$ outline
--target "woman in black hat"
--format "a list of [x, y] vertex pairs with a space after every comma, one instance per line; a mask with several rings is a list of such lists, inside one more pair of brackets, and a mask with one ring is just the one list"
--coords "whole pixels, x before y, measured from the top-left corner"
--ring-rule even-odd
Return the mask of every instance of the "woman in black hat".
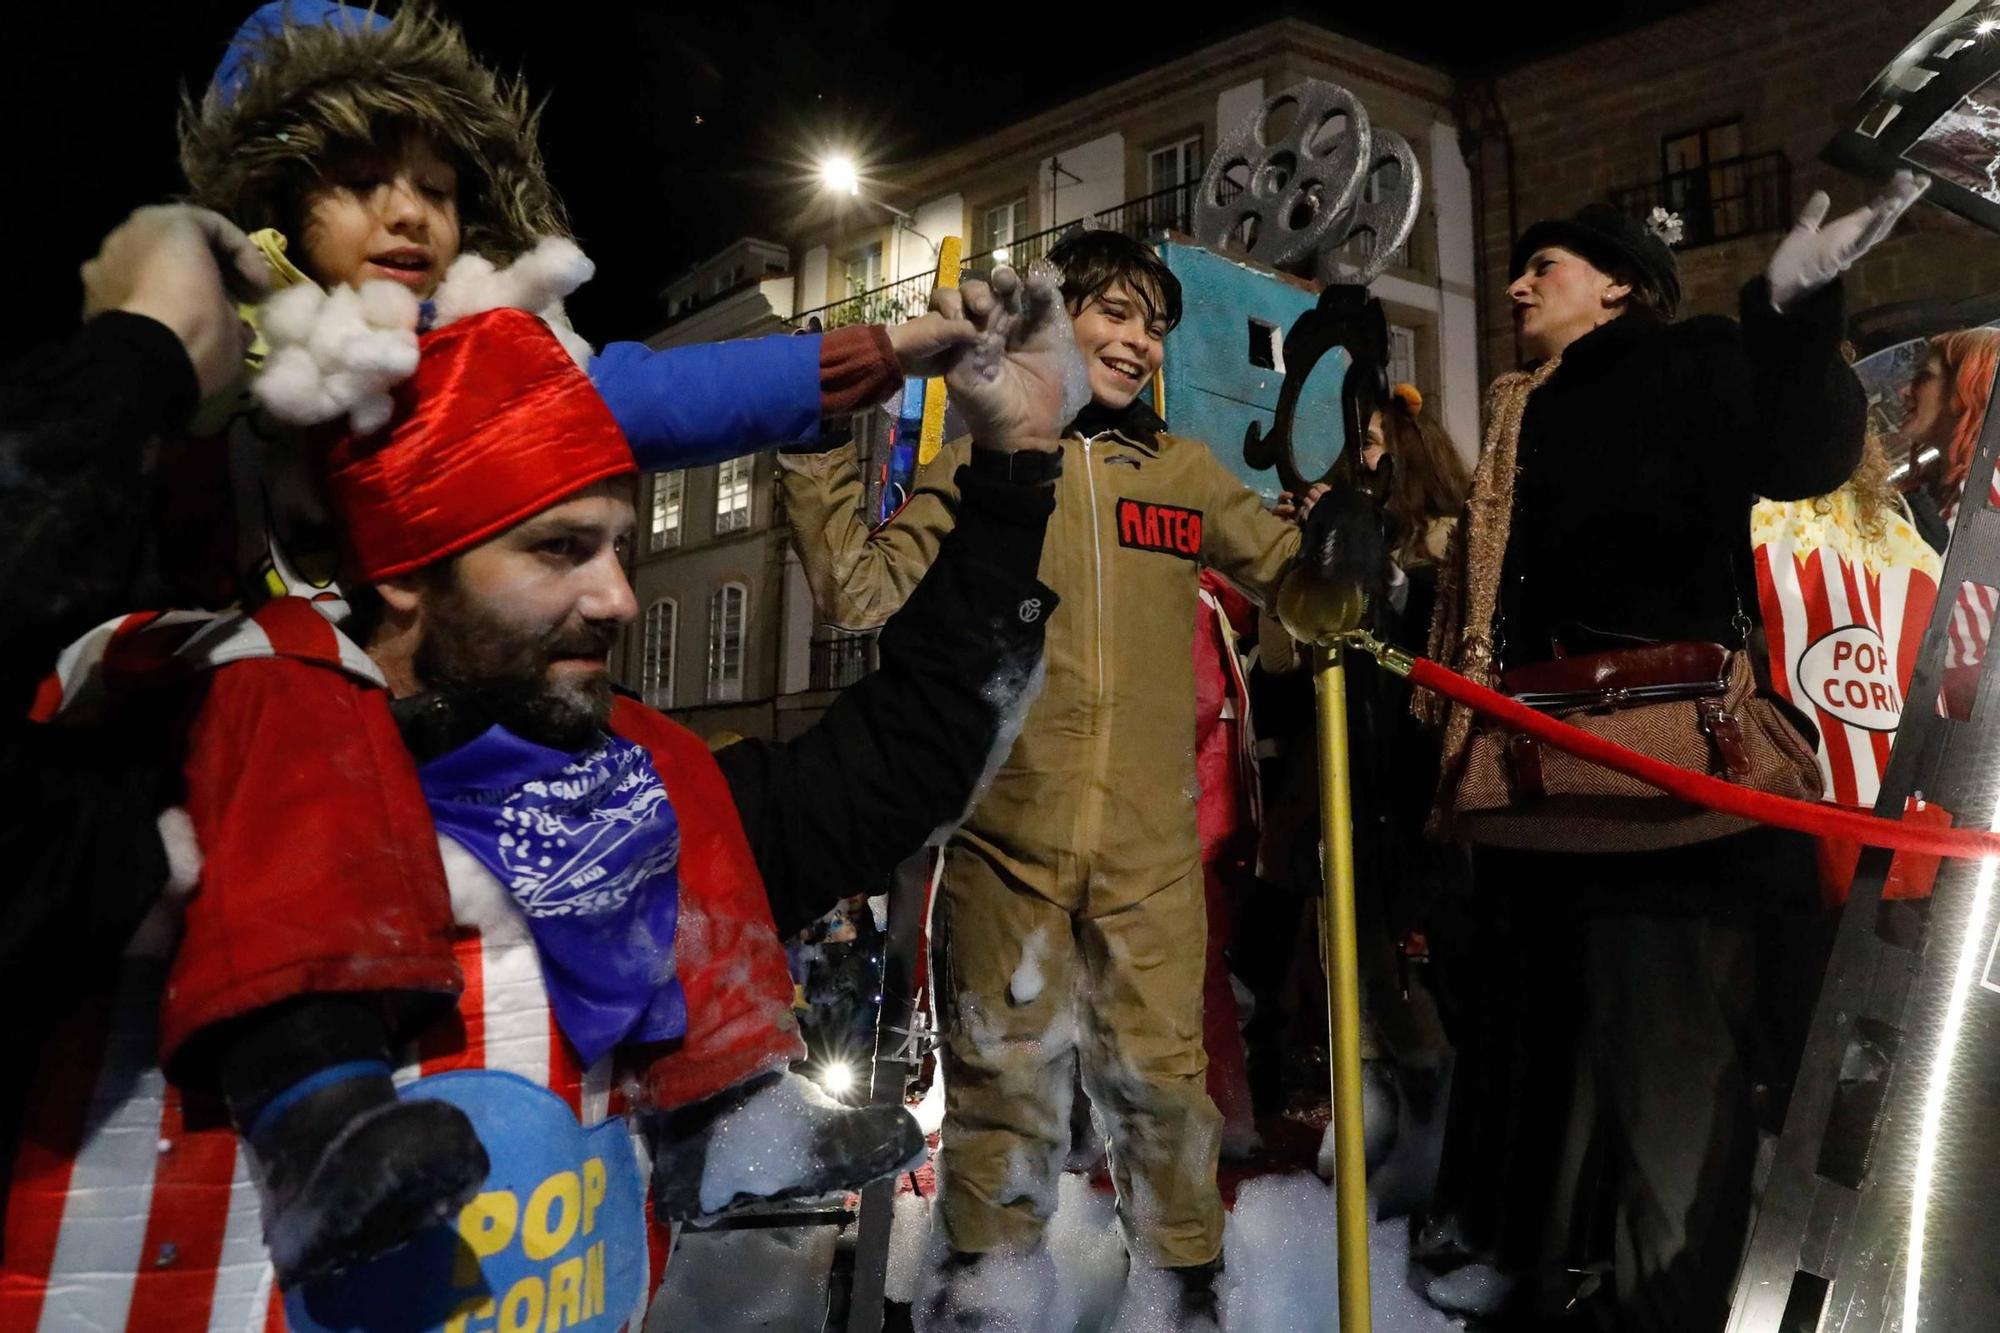
[[[1747, 1220], [1761, 1087], [1789, 1079], [1791, 1059], [1757, 1052], [1754, 954], [1758, 921], [1815, 891], [1811, 844], [1800, 836], [1763, 828], [1654, 851], [1554, 852], [1475, 847], [1478, 928], [1460, 977], [1480, 999], [1467, 1016], [1439, 1204], [1456, 1215], [1463, 1248], [1492, 1258], [1515, 1281], [1500, 1327], [1598, 1326], [1691, 1333], [1722, 1327]], [[1550, 659], [1683, 640], [1742, 647], [1759, 603], [1746, 572], [1753, 499], [1811, 497], [1838, 488], [1858, 462], [1865, 396], [1840, 354], [1843, 325], [1839, 273], [1882, 237], [1928, 183], [1903, 172], [1876, 202], [1822, 227], [1827, 196], [1816, 194], [1765, 270], [1741, 291], [1740, 322], [1713, 315], [1672, 322], [1680, 294], [1671, 216], [1658, 209], [1647, 224], [1603, 204], [1528, 228], [1515, 247], [1509, 296], [1528, 371], [1495, 383], [1487, 453], [1440, 596], [1430, 655], [1480, 679]], [[1471, 718], [1432, 707], [1445, 728], [1446, 773], [1463, 762]]]

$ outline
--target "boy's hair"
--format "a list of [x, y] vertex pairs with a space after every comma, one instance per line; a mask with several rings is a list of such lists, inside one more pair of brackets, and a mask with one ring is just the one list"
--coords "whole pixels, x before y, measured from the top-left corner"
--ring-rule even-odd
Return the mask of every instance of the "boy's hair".
[[424, 0], [410, 0], [389, 22], [282, 22], [251, 36], [239, 62], [197, 102], [184, 96], [179, 128], [181, 162], [193, 203], [216, 210], [249, 230], [275, 226], [297, 243], [301, 200], [335, 153], [356, 148], [389, 147], [414, 130], [427, 134], [457, 169], [462, 250], [503, 262], [529, 250], [541, 235], [569, 235], [562, 208], [548, 183], [537, 143], [538, 113], [519, 84], [501, 79], [475, 59], [458, 27], [434, 13]]
[[1122, 281], [1145, 306], [1149, 322], [1158, 319], [1169, 332], [1180, 323], [1183, 312], [1181, 283], [1151, 247], [1114, 230], [1082, 230], [1061, 238], [1048, 252], [1047, 259], [1061, 271], [1064, 301], [1073, 315], [1114, 284]]

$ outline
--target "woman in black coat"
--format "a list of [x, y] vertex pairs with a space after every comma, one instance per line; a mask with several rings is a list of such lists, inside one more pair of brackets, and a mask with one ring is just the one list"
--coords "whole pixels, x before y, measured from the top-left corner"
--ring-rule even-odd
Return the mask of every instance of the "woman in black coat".
[[[1789, 1078], [1791, 1063], [1758, 1038], [1755, 947], [1758, 919], [1815, 895], [1811, 843], [1796, 834], [1760, 829], [1661, 851], [1586, 854], [1474, 849], [1479, 925], [1458, 964], [1460, 987], [1485, 997], [1462, 1045], [1439, 1204], [1456, 1215], [1463, 1244], [1515, 1280], [1501, 1327], [1548, 1328], [1567, 1315], [1585, 1325], [1691, 1333], [1722, 1327], [1748, 1214], [1761, 1085]], [[1683, 639], [1746, 647], [1758, 604], [1749, 573], [1749, 512], [1756, 497], [1803, 498], [1837, 489], [1859, 460], [1866, 402], [1843, 358], [1840, 271], [1880, 238], [1924, 186], [1906, 175], [1880, 200], [1821, 229], [1827, 199], [1817, 194], [1762, 276], [1742, 289], [1739, 322], [1712, 315], [1671, 323], [1680, 288], [1672, 249], [1640, 222], [1602, 204], [1528, 229], [1516, 246], [1509, 296], [1527, 362], [1552, 369], [1529, 393], [1520, 421], [1511, 524], [1499, 559], [1472, 563], [1442, 596], [1432, 654], [1484, 673], [1567, 656]], [[1493, 625], [1466, 623], [1483, 577]]]

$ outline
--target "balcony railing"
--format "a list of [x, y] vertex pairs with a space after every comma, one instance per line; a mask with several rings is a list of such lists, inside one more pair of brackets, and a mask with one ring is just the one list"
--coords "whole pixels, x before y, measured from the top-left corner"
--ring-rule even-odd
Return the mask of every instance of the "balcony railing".
[[876, 635], [870, 633], [814, 639], [810, 645], [809, 664], [810, 688], [817, 690], [843, 689], [856, 683], [876, 667]]
[[[1190, 231], [1198, 182], [1187, 182], [1011, 241], [964, 258], [962, 271], [980, 277], [996, 266], [1000, 252], [1005, 251], [1005, 262], [1018, 268], [1045, 256], [1057, 239], [1079, 224], [1091, 229], [1115, 230], [1143, 240], [1168, 230]], [[937, 274], [934, 269], [804, 312], [790, 321], [795, 328], [811, 329], [815, 320], [819, 329], [829, 330], [851, 324], [887, 322], [915, 317], [924, 311]]]
[[1684, 250], [1749, 235], [1788, 228], [1792, 221], [1789, 162], [1781, 150], [1713, 162], [1701, 167], [1666, 174], [1658, 180], [1613, 189], [1608, 196], [1612, 205], [1643, 221], [1657, 206], [1680, 215], [1684, 233], [1678, 247]]

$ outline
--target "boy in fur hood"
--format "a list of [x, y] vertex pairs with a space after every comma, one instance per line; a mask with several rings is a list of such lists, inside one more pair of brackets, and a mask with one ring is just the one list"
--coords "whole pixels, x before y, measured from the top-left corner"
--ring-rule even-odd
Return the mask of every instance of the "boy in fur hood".
[[[595, 383], [643, 470], [694, 466], [819, 433], [819, 423], [883, 398], [906, 373], [927, 373], [975, 335], [971, 322], [930, 316], [892, 332], [876, 327], [660, 352], [620, 343], [593, 354], [568, 327], [559, 300], [590, 274], [544, 176], [525, 94], [477, 64], [457, 29], [416, 3], [391, 18], [319, 0], [290, 0], [258, 9], [239, 31], [202, 102], [183, 108], [182, 157], [192, 198], [255, 231], [280, 286], [319, 285], [352, 316], [358, 336], [288, 346], [261, 366], [257, 397], [290, 421], [348, 419], [364, 431], [385, 421], [407, 331], [372, 325], [367, 283], [393, 282], [422, 300], [424, 324], [503, 304], [538, 310]], [[471, 1196], [489, 1169], [484, 1149], [463, 1115], [442, 1102], [395, 1104], [385, 1079], [370, 1073], [460, 989], [434, 841], [385, 806], [410, 781], [382, 693], [337, 670], [295, 672], [282, 739], [294, 761], [264, 770], [272, 783], [296, 782], [297, 821], [226, 846], [266, 845], [260, 865], [208, 866], [192, 899], [160, 1012], [161, 1062], [177, 1084], [219, 1090], [260, 1167], [266, 1226], [286, 1285], [384, 1251]], [[339, 624], [348, 610], [332, 575], [339, 544], [298, 440], [239, 395], [211, 406], [196, 426], [227, 441], [193, 440], [179, 450], [184, 492], [212, 503], [234, 496], [234, 520], [180, 525], [235, 546], [181, 554], [211, 604], [234, 595], [252, 612], [295, 594]], [[249, 793], [251, 759], [215, 793], [190, 771], [188, 804], [219, 800], [232, 821], [270, 807], [270, 788]], [[270, 735], [243, 736], [239, 745], [269, 760]], [[222, 894], [210, 881], [258, 884], [257, 893]], [[366, 1198], [340, 1182], [367, 1179]]]

